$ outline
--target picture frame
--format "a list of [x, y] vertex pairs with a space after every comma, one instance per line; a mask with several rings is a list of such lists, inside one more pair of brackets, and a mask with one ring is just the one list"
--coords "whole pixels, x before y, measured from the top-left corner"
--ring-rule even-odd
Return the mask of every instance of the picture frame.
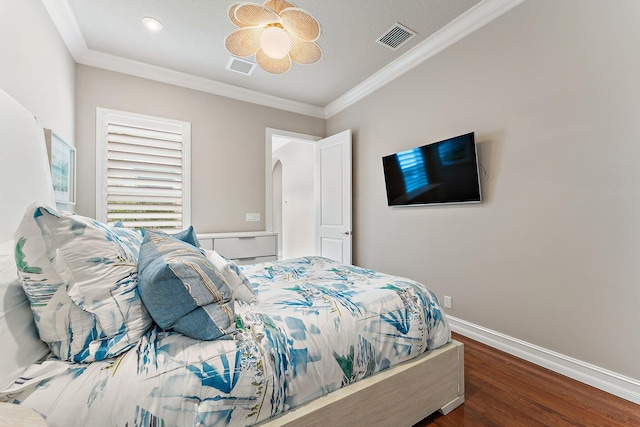
[[56, 202], [71, 205], [75, 205], [76, 193], [76, 149], [63, 140], [50, 129], [44, 129], [48, 155], [50, 164], [52, 181], [54, 192]]

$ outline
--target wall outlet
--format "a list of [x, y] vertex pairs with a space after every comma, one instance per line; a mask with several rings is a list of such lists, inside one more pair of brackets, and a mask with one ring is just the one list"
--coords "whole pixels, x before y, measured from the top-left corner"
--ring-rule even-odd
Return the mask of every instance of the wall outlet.
[[452, 308], [452, 297], [444, 295], [444, 308]]
[[250, 222], [253, 221], [260, 221], [260, 213], [246, 213], [246, 221]]

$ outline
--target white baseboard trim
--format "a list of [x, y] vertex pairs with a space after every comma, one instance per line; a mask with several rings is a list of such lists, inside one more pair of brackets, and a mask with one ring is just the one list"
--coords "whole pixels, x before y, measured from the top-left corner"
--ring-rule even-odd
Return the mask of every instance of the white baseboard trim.
[[640, 381], [541, 347], [506, 335], [452, 316], [447, 316], [452, 331], [480, 342], [563, 375], [640, 405]]

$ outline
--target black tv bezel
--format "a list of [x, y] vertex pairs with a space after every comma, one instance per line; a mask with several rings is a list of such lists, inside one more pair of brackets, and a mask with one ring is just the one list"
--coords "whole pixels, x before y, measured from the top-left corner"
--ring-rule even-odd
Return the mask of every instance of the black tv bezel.
[[[482, 187], [480, 177], [480, 165], [477, 153], [477, 145], [475, 141], [475, 131], [466, 133], [430, 143], [399, 151], [382, 157], [383, 169], [383, 176], [385, 183], [385, 193], [388, 207], [393, 208], [417, 207], [428, 206], [458, 205], [463, 204], [480, 204], [483, 202], [482, 193]], [[478, 189], [478, 199], [457, 201], [437, 201], [422, 203], [404, 203], [392, 204], [390, 199], [389, 192], [388, 171], [385, 163], [385, 159], [391, 158], [402, 152], [417, 148], [422, 148], [443, 143], [457, 138], [466, 137], [471, 135], [471, 145], [473, 149], [473, 153], [472, 153], [476, 171], [475, 175]]]

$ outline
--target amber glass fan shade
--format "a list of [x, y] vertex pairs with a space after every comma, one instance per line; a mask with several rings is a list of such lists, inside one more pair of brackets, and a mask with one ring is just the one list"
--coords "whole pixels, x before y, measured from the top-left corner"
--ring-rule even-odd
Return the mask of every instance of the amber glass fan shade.
[[[284, 0], [269, 0], [262, 5], [253, 3], [243, 2], [234, 3], [229, 9], [229, 20], [239, 28], [227, 36], [225, 40], [225, 45], [228, 51], [237, 57], [249, 57], [254, 55], [258, 65], [266, 71], [277, 74], [284, 73], [290, 69], [292, 61], [301, 64], [312, 64], [318, 61], [322, 55], [321, 49], [315, 42], [319, 37], [321, 32], [319, 22], [307, 12]], [[269, 34], [264, 34], [266, 29], [275, 34], [276, 45], [266, 45], [270, 39]], [[288, 41], [283, 37], [282, 33], [289, 37]]]

